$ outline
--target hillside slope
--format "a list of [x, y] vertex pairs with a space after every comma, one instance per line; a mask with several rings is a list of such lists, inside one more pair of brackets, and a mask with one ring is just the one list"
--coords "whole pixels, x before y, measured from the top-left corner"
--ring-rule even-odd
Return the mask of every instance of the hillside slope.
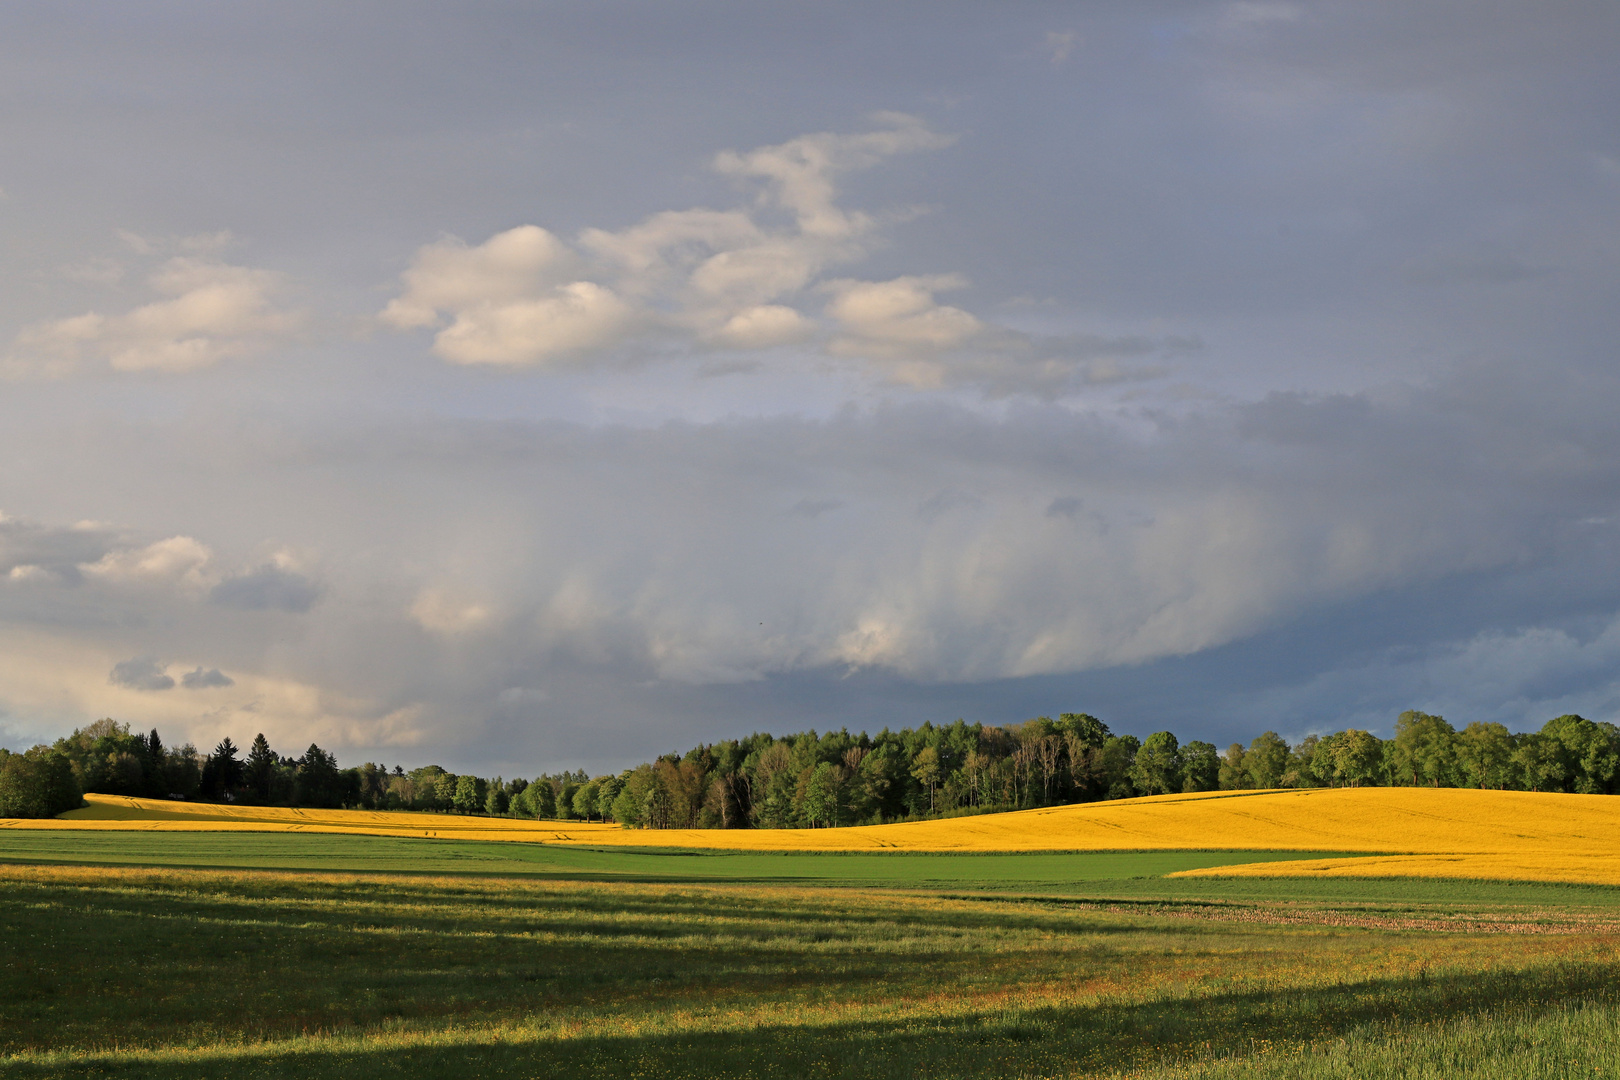
[[931, 821], [816, 830], [633, 830], [605, 824], [489, 818], [444, 814], [264, 808], [181, 803], [92, 795], [89, 806], [49, 821], [0, 821], [7, 828], [307, 831], [450, 837], [588, 845], [748, 850], [847, 851], [1061, 851], [1222, 849], [1329, 850], [1397, 854], [1457, 854], [1620, 855], [1620, 797], [1424, 788], [1341, 788], [1162, 796]]

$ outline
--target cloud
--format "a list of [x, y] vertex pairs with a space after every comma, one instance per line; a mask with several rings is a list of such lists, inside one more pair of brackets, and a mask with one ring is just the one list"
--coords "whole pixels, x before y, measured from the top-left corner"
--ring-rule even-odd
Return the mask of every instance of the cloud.
[[836, 178], [843, 173], [868, 168], [893, 155], [949, 147], [955, 137], [932, 131], [920, 118], [897, 112], [880, 112], [873, 116], [880, 130], [855, 135], [824, 133], [802, 136], [783, 143], [746, 152], [724, 151], [715, 158], [715, 169], [724, 174], [766, 180], [770, 185], [766, 199], [792, 212], [803, 236], [841, 239], [856, 236], [872, 227], [872, 220], [864, 214], [847, 212], [835, 206]]
[[297, 572], [271, 563], [253, 570], [227, 577], [214, 586], [209, 594], [210, 600], [219, 605], [249, 610], [276, 610], [298, 613], [307, 611], [320, 596], [320, 587], [316, 582]]
[[422, 248], [403, 279], [407, 289], [388, 304], [379, 318], [397, 329], [428, 327], [450, 320], [435, 336], [435, 353], [454, 363], [515, 367], [550, 366], [615, 343], [632, 330], [636, 322], [632, 308], [610, 289], [588, 280], [569, 280], [580, 261], [573, 251], [546, 230], [530, 225], [508, 230], [473, 248], [453, 238]]
[[933, 494], [919, 504], [916, 515], [926, 523], [933, 524], [954, 511], [978, 508], [983, 505], [983, 499], [971, 492], [954, 489], [944, 489]]
[[841, 279], [827, 282], [822, 288], [833, 295], [825, 310], [839, 331], [825, 346], [833, 355], [863, 362], [892, 384], [925, 389], [966, 385], [977, 386], [992, 398], [1024, 393], [1053, 398], [1082, 387], [1155, 379], [1167, 373], [1169, 365], [1140, 363], [1143, 357], [1181, 352], [1194, 343], [1171, 337], [1155, 340], [1139, 336], [1111, 338], [1091, 334], [1041, 338], [984, 322], [964, 310], [937, 302], [935, 292], [964, 289], [968, 283], [958, 275], [906, 276], [881, 282]]
[[181, 685], [187, 689], [212, 689], [229, 687], [235, 685], [234, 680], [224, 674], [217, 668], [205, 670], [199, 666], [195, 670], [182, 674]]
[[565, 358], [601, 349], [620, 340], [634, 322], [632, 309], [610, 290], [587, 280], [560, 285], [543, 297], [504, 304], [488, 304], [456, 312], [454, 323], [437, 334], [434, 351], [452, 363], [509, 366], [547, 366]]
[[799, 516], [812, 519], [841, 508], [845, 505], [842, 500], [831, 498], [814, 498], [806, 497], [795, 503], [790, 509], [790, 513]]
[[406, 290], [390, 302], [379, 317], [387, 324], [402, 329], [429, 327], [441, 321], [441, 314], [528, 300], [539, 292], [564, 284], [578, 261], [573, 252], [547, 230], [527, 224], [500, 233], [474, 248], [453, 237], [420, 248], [410, 268], [401, 276]]
[[[711, 701], [731, 722], [813, 698], [882, 724], [881, 705], [838, 687], [844, 677], [944, 709], [951, 692], [989, 702], [1020, 678], [1060, 679], [1207, 654], [1310, 618], [1359, 629], [1379, 621], [1353, 608], [1383, 602], [1388, 633], [1406, 642], [1469, 640], [1487, 628], [1552, 627], [1570, 612], [1620, 609], [1612, 556], [1620, 482], [1610, 406], [1620, 395], [1612, 376], [1478, 367], [1439, 385], [1352, 395], [1277, 394], [1252, 403], [1101, 415], [1027, 400], [988, 410], [915, 402], [841, 411], [821, 420], [771, 416], [640, 428], [466, 419], [357, 424], [337, 438], [271, 444], [230, 419], [164, 421], [175, 452], [229, 466], [199, 473], [175, 511], [195, 530], [148, 544], [101, 525], [84, 531], [0, 520], [0, 543], [14, 566], [85, 566], [82, 585], [0, 581], [0, 664], [0, 707], [16, 715], [113, 715], [246, 739], [272, 716], [306, 743], [325, 725], [358, 738], [444, 730], [442, 745], [526, 746], [536, 755], [577, 717], [660, 717], [623, 738], [668, 742], [660, 700]], [[316, 578], [291, 558], [229, 563], [232, 545], [273, 530], [322, 550], [320, 603], [296, 621], [278, 616], [277, 590]], [[77, 446], [110, 470], [79, 496], [98, 503], [128, 489], [117, 463], [152, 440], [153, 424], [107, 421]], [[1340, 644], [1301, 659], [1255, 647], [1245, 669], [1275, 683], [1362, 664], [1386, 640]], [[235, 683], [195, 693], [136, 695], [106, 676], [113, 657], [186, 657], [185, 667], [128, 669], [130, 681], [219, 668]], [[1287, 698], [1313, 717], [1333, 712], [1326, 687]], [[1410, 673], [1467, 677], [1431, 649]], [[61, 641], [73, 664], [47, 665], [40, 641]], [[540, 686], [551, 696], [515, 705], [504, 690]], [[1542, 665], [1553, 683], [1596, 669]], [[1028, 695], [1059, 694], [1059, 683], [1027, 683]], [[22, 434], [0, 430], [0, 452], [19, 446]], [[1526, 700], [1549, 700], [1526, 678]], [[1449, 581], [1461, 599], [1435, 599]]]
[[213, 366], [224, 360], [248, 354], [290, 334], [300, 322], [297, 316], [274, 305], [274, 296], [282, 288], [282, 277], [272, 272], [185, 256], [170, 259], [149, 278], [148, 285], [163, 298], [111, 317], [95, 312], [34, 324], [18, 334], [5, 358], [6, 369], [14, 374], [66, 374], [89, 360], [104, 363], [114, 371], [183, 373]]
[[[872, 216], [837, 206], [837, 178], [899, 154], [946, 146], [952, 141], [913, 116], [880, 112], [876, 130], [855, 134], [820, 133], [745, 152], [724, 151], [713, 160], [718, 173], [761, 185], [754, 209], [662, 211], [619, 231], [585, 228], [572, 246], [538, 225], [520, 225], [474, 246], [452, 237], [422, 247], [401, 278], [402, 291], [384, 307], [379, 320], [395, 330], [435, 329], [434, 352], [452, 363], [548, 369], [609, 359], [615, 348], [666, 338], [692, 349], [762, 350], [809, 341], [817, 334], [817, 324], [785, 299], [807, 290], [828, 265], [862, 258], [878, 223]], [[786, 228], [767, 220], [783, 210], [793, 219]]]
[[[277, 750], [297, 752], [313, 740], [328, 749], [361, 746], [371, 749], [417, 745], [425, 738], [423, 706], [355, 692], [329, 676], [315, 682], [239, 668], [232, 677], [203, 666], [181, 675], [182, 687], [187, 673], [204, 683], [191, 694], [172, 694], [176, 681], [160, 662], [145, 654], [120, 664], [108, 678], [104, 649], [93, 640], [57, 627], [17, 627], [0, 620], [0, 715], [29, 716], [37, 726], [38, 738], [52, 738], [97, 717], [111, 715], [140, 729], [157, 726], [171, 745], [188, 739], [206, 748], [225, 735], [244, 743], [263, 730]], [[233, 646], [219, 635], [210, 635], [214, 648]]]
[[[771, 234], [744, 211], [691, 210], [659, 212], [618, 232], [587, 227], [580, 235], [580, 245], [613, 274], [625, 292], [642, 298], [678, 288], [697, 271], [704, 271], [707, 292], [721, 292], [727, 264], [741, 253], [754, 252], [786, 239]], [[785, 288], [797, 288], [811, 269], [801, 261], [786, 259], [765, 275], [767, 284], [760, 286], [766, 296], [775, 295]]]
[[444, 637], [456, 637], [482, 628], [491, 622], [494, 612], [489, 605], [468, 600], [442, 588], [427, 588], [419, 592], [409, 608], [410, 617], [423, 629]]
[[816, 331], [814, 324], [795, 309], [781, 305], [760, 305], [741, 310], [706, 338], [712, 344], [727, 348], [753, 350], [803, 342], [813, 337]]
[[[1168, 366], [1126, 362], [1147, 353], [1169, 353], [1173, 346], [1138, 337], [1039, 338], [984, 321], [963, 308], [939, 302], [935, 294], [968, 288], [959, 274], [908, 274], [884, 280], [824, 277], [831, 267], [863, 260], [878, 242], [879, 218], [838, 205], [839, 179], [900, 154], [947, 147], [953, 140], [909, 115], [879, 112], [873, 130], [855, 134], [817, 133], [744, 152], [724, 151], [713, 160], [716, 171], [759, 188], [751, 209], [661, 211], [621, 230], [583, 229], [572, 244], [532, 223], [503, 231], [474, 246], [451, 236], [420, 248], [401, 278], [401, 290], [378, 315], [382, 324], [400, 331], [432, 329], [434, 353], [449, 363], [547, 371], [722, 351], [755, 353], [817, 341], [856, 372], [894, 386], [927, 390], [971, 386], [995, 398], [1024, 393], [1052, 397], [1083, 387], [1160, 377]], [[699, 376], [759, 369], [761, 360], [698, 364]], [[823, 323], [801, 309], [818, 292], [825, 295]]]
[[1079, 40], [1079, 36], [1073, 31], [1049, 31], [1044, 36], [1042, 47], [1053, 66], [1060, 66], [1066, 62]]
[[13, 581], [63, 580], [76, 581], [81, 575], [80, 564], [101, 560], [117, 542], [112, 530], [92, 523], [66, 527], [49, 526], [0, 514], [0, 569]]
[[209, 547], [188, 536], [175, 536], [137, 548], [125, 547], [109, 551], [96, 561], [80, 564], [79, 569], [88, 576], [115, 584], [144, 585], [173, 585], [189, 591], [202, 591], [214, 585], [213, 554]]
[[1050, 518], [1062, 517], [1072, 519], [1076, 517], [1084, 507], [1084, 500], [1074, 496], [1061, 496], [1053, 499], [1048, 505], [1045, 512], [1046, 516]]
[[926, 356], [961, 348], [985, 331], [985, 325], [972, 315], [957, 308], [936, 303], [934, 292], [966, 288], [966, 281], [956, 274], [925, 276], [905, 276], [882, 282], [842, 280], [827, 283], [826, 289], [834, 295], [826, 310], [842, 331], [828, 346], [834, 354], [872, 356], [888, 359]]
[[104, 256], [98, 256], [61, 268], [60, 274], [65, 280], [105, 286], [117, 284], [122, 281], [126, 273], [124, 266], [115, 260]]
[[1226, 6], [1223, 12], [1223, 20], [1231, 24], [1252, 26], [1296, 22], [1302, 17], [1302, 12], [1296, 4], [1263, 0], [1241, 0]]
[[107, 679], [114, 685], [145, 692], [157, 692], [173, 689], [176, 684], [175, 680], [164, 671], [165, 666], [149, 656], [141, 656], [115, 664]]

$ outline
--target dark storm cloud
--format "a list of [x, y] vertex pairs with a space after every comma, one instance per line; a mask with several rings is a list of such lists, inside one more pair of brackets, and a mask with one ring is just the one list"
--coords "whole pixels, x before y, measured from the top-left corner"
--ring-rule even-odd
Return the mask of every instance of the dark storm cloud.
[[110, 529], [93, 524], [71, 527], [48, 526], [35, 522], [0, 516], [0, 575], [9, 575], [14, 579], [25, 579], [38, 574], [70, 582], [79, 580], [81, 564], [97, 562], [113, 545], [116, 538]]
[[164, 666], [149, 655], [116, 663], [108, 676], [109, 682], [118, 686], [141, 691], [163, 691], [173, 689], [176, 684], [174, 679], [164, 672]]
[[199, 667], [182, 675], [181, 684], [184, 688], [194, 690], [230, 687], [234, 685], [234, 680], [216, 668], [205, 670]]
[[[261, 525], [322, 553], [332, 582], [315, 636], [290, 640], [256, 623], [256, 609], [208, 620], [180, 594], [164, 608], [171, 654], [231, 653], [234, 668], [273, 646], [281, 670], [343, 696], [377, 719], [412, 705], [419, 733], [481, 716], [494, 732], [517, 722], [583, 761], [599, 736], [629, 755], [655, 715], [668, 737], [703, 737], [701, 725], [760, 725], [763, 692], [783, 694], [768, 716], [873, 727], [935, 710], [1005, 721], [1018, 709], [1096, 708], [1123, 722], [1231, 732], [1253, 717], [1296, 732], [1349, 713], [1367, 722], [1414, 696], [1445, 700], [1424, 682], [1440, 673], [1460, 688], [1494, 671], [1509, 709], [1526, 715], [1598, 678], [1587, 700], [1604, 699], [1602, 628], [1619, 606], [1620, 440], [1608, 418], [1620, 399], [1615, 377], [1599, 366], [1534, 373], [1512, 365], [1474, 364], [1437, 383], [1334, 395], [1285, 394], [1191, 413], [1139, 412], [1132, 427], [1050, 405], [1022, 405], [997, 418], [941, 404], [892, 406], [819, 420], [785, 417], [640, 429], [549, 423], [431, 421], [242, 438], [240, 424], [168, 426], [166, 437], [195, 461], [191, 490], [202, 495], [251, 484]], [[81, 444], [110, 496], [144, 467], [127, 450], [151, 441], [147, 425], [104, 425]], [[187, 527], [225, 544], [241, 515], [222, 510]], [[570, 716], [619, 717], [572, 734]], [[839, 491], [837, 511], [781, 513], [781, 506], [818, 509]], [[357, 497], [386, 488], [386, 504]]]
[[298, 613], [307, 611], [319, 597], [320, 589], [316, 583], [301, 575], [275, 566], [264, 566], [252, 571], [227, 578], [213, 587], [209, 596], [213, 602], [224, 606], [252, 610], [279, 610]]

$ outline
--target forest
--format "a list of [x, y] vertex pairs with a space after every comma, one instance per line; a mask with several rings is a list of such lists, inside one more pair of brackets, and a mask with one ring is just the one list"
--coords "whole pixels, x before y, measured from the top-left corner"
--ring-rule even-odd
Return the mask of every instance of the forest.
[[811, 828], [972, 814], [1167, 793], [1290, 787], [1423, 785], [1612, 794], [1620, 783], [1620, 727], [1572, 715], [1557, 716], [1536, 732], [1512, 733], [1501, 723], [1473, 722], [1459, 730], [1439, 716], [1411, 710], [1399, 715], [1390, 740], [1353, 728], [1291, 744], [1271, 730], [1225, 749], [1160, 730], [1140, 740], [1082, 712], [1006, 726], [956, 723], [868, 734], [805, 732], [778, 737], [763, 733], [698, 746], [613, 774], [591, 777], [581, 770], [514, 779], [456, 774], [434, 764], [410, 769], [371, 762], [342, 769], [333, 754], [313, 743], [296, 758], [275, 752], [261, 732], [244, 753], [227, 737], [205, 756], [189, 743], [167, 748], [155, 729], [144, 735], [108, 718], [21, 754], [0, 749], [0, 817], [48, 817], [80, 805], [84, 792], [258, 804], [412, 810], [554, 819], [600, 820], [647, 828]]

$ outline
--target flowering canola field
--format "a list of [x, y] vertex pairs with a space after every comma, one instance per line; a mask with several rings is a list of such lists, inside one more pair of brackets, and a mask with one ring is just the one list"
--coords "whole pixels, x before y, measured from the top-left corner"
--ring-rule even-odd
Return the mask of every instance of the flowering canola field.
[[1363, 788], [1204, 793], [1101, 802], [964, 818], [816, 830], [633, 830], [610, 824], [494, 818], [447, 814], [272, 808], [197, 804], [90, 794], [86, 807], [46, 821], [0, 819], [0, 829], [306, 832], [541, 843], [554, 845], [764, 851], [877, 852], [986, 852], [1204, 850], [1350, 851], [1366, 855], [1185, 871], [1186, 875], [1471, 877], [1620, 884], [1620, 797], [1424, 788]]

